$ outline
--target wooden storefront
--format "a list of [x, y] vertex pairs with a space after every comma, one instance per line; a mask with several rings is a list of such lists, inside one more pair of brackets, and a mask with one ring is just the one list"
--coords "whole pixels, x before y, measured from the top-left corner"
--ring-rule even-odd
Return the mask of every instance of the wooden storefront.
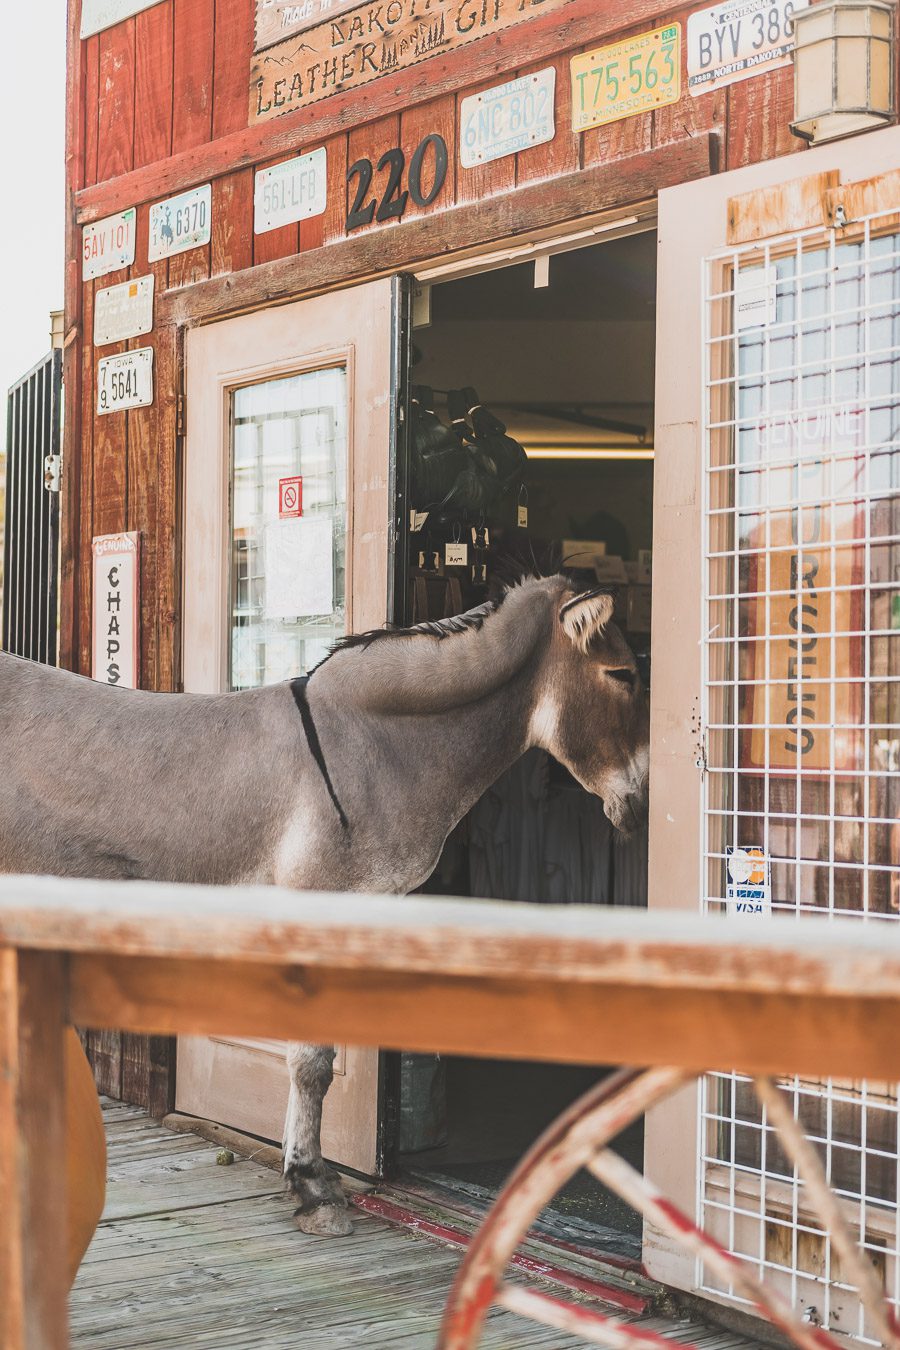
[[[346, 408], [345, 622], [358, 630], [402, 616], [407, 581], [395, 561], [408, 542], [408, 504], [398, 498], [398, 453], [406, 408], [411, 290], [525, 261], [541, 262], [607, 241], [640, 239], [656, 303], [626, 316], [651, 331], [641, 356], [651, 390], [631, 401], [648, 409], [653, 480], [653, 663], [648, 904], [661, 907], [725, 906], [725, 845], [713, 818], [756, 822], [727, 835], [735, 846], [763, 842], [766, 906], [801, 909], [800, 765], [795, 752], [797, 833], [784, 845], [769, 824], [779, 764], [764, 757], [765, 799], [716, 797], [706, 774], [750, 772], [736, 729], [760, 719], [716, 702], [725, 649], [704, 649], [717, 590], [703, 553], [717, 556], [715, 510], [736, 512], [736, 497], [710, 495], [706, 469], [717, 470], [716, 397], [748, 398], [744, 368], [708, 365], [708, 342], [745, 339], [719, 313], [732, 290], [701, 291], [701, 278], [778, 267], [779, 304], [789, 286], [783, 258], [835, 244], [835, 208], [852, 201], [864, 253], [890, 226], [900, 134], [892, 128], [810, 151], [792, 132], [793, 74], [788, 60], [690, 88], [689, 21], [701, 8], [590, 0], [399, 0], [288, 6], [278, 0], [69, 0], [65, 409], [60, 645], [62, 664], [91, 675], [94, 636], [93, 543], [99, 536], [139, 535], [139, 682], [147, 690], [227, 689], [233, 653], [228, 630], [234, 391], [281, 378], [341, 370]], [[390, 1086], [376, 1052], [344, 1051], [332, 1095], [332, 1152], [365, 1174], [383, 1166], [382, 1128]], [[175, 1043], [106, 1032], [89, 1037], [99, 1085], [161, 1115], [176, 1102]], [[553, 101], [538, 142], [473, 164], [463, 102], [517, 80], [534, 80]], [[646, 1151], [692, 1211], [701, 1187], [693, 1159], [699, 1108], [695, 1094], [647, 1118]], [[277, 1053], [262, 1043], [223, 1044], [190, 1071], [190, 1046], [179, 1057], [179, 1074], [243, 1080], [257, 1104], [278, 1068]], [[99, 292], [153, 276], [152, 327], [119, 341], [93, 341]], [[261, 225], [260, 172], [304, 157], [312, 197], [287, 224]], [[600, 112], [600, 72], [614, 69], [608, 47], [638, 59], [649, 104]], [[114, 412], [99, 403], [121, 397], [102, 361], [149, 347], [150, 401]], [[655, 1275], [692, 1289], [695, 1271], [667, 1249], [644, 1252]], [[124, 212], [134, 261], [112, 270], [98, 260]], [[666, 99], [646, 77], [646, 37], [671, 58]], [[254, 1107], [231, 1124], [275, 1137], [283, 1101], [273, 1098], [264, 1129]], [[826, 909], [843, 856], [814, 841], [832, 880], [810, 893]], [[613, 382], [624, 383], [609, 314], [600, 332]], [[179, 211], [191, 209], [201, 243], [179, 249]], [[897, 859], [876, 841], [865, 859], [893, 878]], [[722, 591], [736, 613], [743, 593], [735, 577]], [[869, 824], [876, 814], [868, 801], [845, 812]], [[894, 724], [894, 702], [865, 728]], [[850, 583], [870, 596], [873, 583], [849, 569]], [[778, 849], [796, 866], [791, 892]], [[840, 750], [818, 766], [841, 774]], [[559, 396], [577, 414], [582, 396]], [[868, 393], [841, 417], [857, 418]], [[879, 179], [867, 193], [847, 185]]]

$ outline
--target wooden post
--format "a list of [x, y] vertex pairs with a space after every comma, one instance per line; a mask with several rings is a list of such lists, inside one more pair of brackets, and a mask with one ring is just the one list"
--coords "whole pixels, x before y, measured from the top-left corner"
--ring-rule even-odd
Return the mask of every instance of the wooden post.
[[67, 1310], [67, 1239], [64, 1096], [65, 962], [60, 954], [22, 952], [0, 947], [0, 1219], [0, 1344], [4, 1350], [64, 1350], [68, 1343]]

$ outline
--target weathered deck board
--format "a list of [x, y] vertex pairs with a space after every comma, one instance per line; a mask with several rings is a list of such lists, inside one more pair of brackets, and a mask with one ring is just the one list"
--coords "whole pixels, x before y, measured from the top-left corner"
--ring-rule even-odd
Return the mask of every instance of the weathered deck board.
[[[216, 1146], [189, 1134], [171, 1134], [131, 1108], [108, 1102], [105, 1108], [110, 1159], [107, 1209], [71, 1296], [72, 1345], [82, 1350], [175, 1350], [186, 1345], [224, 1350], [294, 1350], [300, 1345], [332, 1350], [364, 1346], [369, 1350], [432, 1350], [440, 1316], [460, 1253], [390, 1226], [360, 1211], [353, 1237], [337, 1241], [303, 1236], [291, 1224], [291, 1210], [272, 1171], [243, 1158], [226, 1168], [215, 1165]], [[482, 1345], [488, 1350], [573, 1350], [579, 1342], [497, 1310], [491, 1317]], [[750, 1350], [751, 1343], [732, 1334], [648, 1316], [640, 1321], [676, 1344], [691, 1341], [705, 1350]]]

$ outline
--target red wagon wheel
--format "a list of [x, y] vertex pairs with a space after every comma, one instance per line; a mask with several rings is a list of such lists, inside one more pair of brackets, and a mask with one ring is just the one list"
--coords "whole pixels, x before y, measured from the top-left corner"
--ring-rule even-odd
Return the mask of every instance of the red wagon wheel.
[[[764, 1287], [747, 1265], [694, 1223], [627, 1162], [608, 1147], [609, 1141], [648, 1109], [699, 1075], [677, 1068], [623, 1069], [609, 1077], [574, 1103], [542, 1135], [514, 1170], [466, 1253], [449, 1296], [437, 1350], [471, 1350], [478, 1345], [488, 1311], [496, 1304], [543, 1324], [616, 1350], [659, 1350], [672, 1344], [661, 1336], [584, 1307], [503, 1281], [503, 1274], [513, 1254], [538, 1215], [570, 1177], [583, 1167], [662, 1231], [686, 1247], [785, 1334], [792, 1343], [807, 1350], [839, 1350], [840, 1343], [824, 1329], [802, 1321], [781, 1297]], [[900, 1350], [900, 1326], [871, 1265], [864, 1257], [829, 1186], [819, 1156], [804, 1135], [784, 1094], [770, 1078], [755, 1079], [756, 1092], [788, 1155], [804, 1181], [812, 1203], [885, 1347]]]

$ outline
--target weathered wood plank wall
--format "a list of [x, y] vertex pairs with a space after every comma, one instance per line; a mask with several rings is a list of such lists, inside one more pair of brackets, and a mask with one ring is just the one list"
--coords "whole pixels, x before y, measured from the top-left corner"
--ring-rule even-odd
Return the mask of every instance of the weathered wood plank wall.
[[[165, 299], [187, 286], [301, 255], [312, 255], [345, 239], [348, 164], [400, 144], [408, 157], [426, 134], [439, 132], [449, 147], [449, 169], [444, 189], [429, 207], [410, 204], [402, 222], [374, 223], [354, 235], [409, 228], [412, 240], [416, 218], [430, 216], [598, 166], [613, 166], [621, 157], [668, 146], [674, 165], [693, 143], [713, 135], [720, 170], [802, 149], [790, 133], [791, 71], [779, 70], [694, 99], [685, 91], [674, 106], [577, 135], [570, 128], [569, 59], [574, 53], [677, 19], [685, 26], [691, 7], [666, 8], [657, 0], [635, 0], [622, 27], [623, 8], [614, 0], [572, 0], [561, 10], [543, 13], [538, 2], [527, 22], [480, 41], [261, 125], [248, 127], [248, 90], [253, 41], [254, 0], [166, 0], [83, 42], [78, 39], [80, 0], [70, 0], [67, 175], [66, 499], [64, 509], [61, 648], [65, 665], [90, 673], [91, 537], [124, 529], [141, 531], [141, 684], [164, 691], [179, 688], [179, 447], [175, 429], [184, 313]], [[156, 401], [148, 408], [97, 417], [94, 403], [96, 357], [91, 340], [95, 289], [153, 270], [156, 278], [157, 324], [152, 336], [104, 348], [102, 355], [151, 342], [155, 349]], [[556, 135], [552, 142], [473, 170], [457, 163], [459, 104], [467, 94], [553, 63], [557, 69]], [[328, 208], [324, 216], [257, 236], [253, 232], [253, 169], [325, 144], [328, 156]], [[104, 1090], [147, 1103], [153, 1086], [156, 1109], [166, 1109], [167, 1044], [103, 1032], [91, 1046]], [[206, 181], [213, 181], [212, 243], [147, 267], [148, 211], [153, 201]], [[131, 269], [82, 284], [80, 266], [81, 224], [130, 206], [137, 206], [137, 260]], [[217, 307], [226, 303], [215, 281], [210, 293]], [[454, 245], [437, 232], [433, 252]]]

